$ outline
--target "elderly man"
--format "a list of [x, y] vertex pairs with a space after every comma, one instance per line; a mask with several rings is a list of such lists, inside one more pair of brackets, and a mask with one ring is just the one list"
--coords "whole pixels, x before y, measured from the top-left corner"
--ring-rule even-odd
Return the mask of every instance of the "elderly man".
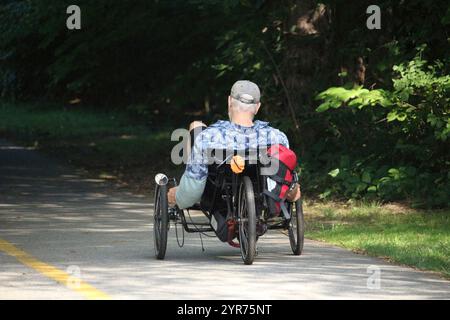
[[[191, 124], [189, 129], [191, 133], [191, 153], [186, 168], [178, 187], [171, 188], [168, 193], [168, 201], [171, 206], [177, 204], [180, 209], [188, 208], [200, 201], [205, 188], [208, 174], [208, 168], [207, 161], [203, 161], [204, 149], [230, 149], [239, 150], [251, 148], [256, 149], [260, 146], [279, 144], [289, 148], [289, 143], [285, 134], [277, 129], [270, 127], [269, 123], [253, 119], [261, 107], [260, 98], [260, 90], [255, 83], [245, 80], [239, 80], [233, 86], [228, 101], [228, 113], [230, 121], [221, 120], [208, 127], [200, 121], [196, 121]], [[294, 189], [287, 194], [288, 201], [297, 201], [301, 195], [299, 186], [297, 184]]]

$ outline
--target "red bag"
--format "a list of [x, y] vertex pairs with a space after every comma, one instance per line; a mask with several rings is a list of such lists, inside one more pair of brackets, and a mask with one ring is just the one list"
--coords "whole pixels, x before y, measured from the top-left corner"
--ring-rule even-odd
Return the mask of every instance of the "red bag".
[[298, 178], [294, 170], [297, 165], [297, 156], [292, 150], [282, 145], [277, 144], [268, 148], [267, 155], [270, 161], [268, 165], [273, 166], [277, 169], [275, 173], [267, 176], [266, 181], [266, 187], [263, 193], [267, 196], [267, 202], [269, 211], [272, 216], [278, 216], [282, 210], [286, 217], [286, 219], [289, 215], [284, 203], [288, 192], [297, 182]]

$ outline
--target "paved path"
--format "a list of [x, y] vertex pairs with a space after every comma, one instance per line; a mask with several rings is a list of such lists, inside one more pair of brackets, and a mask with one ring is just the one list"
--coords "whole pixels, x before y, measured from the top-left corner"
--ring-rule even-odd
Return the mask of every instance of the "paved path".
[[[381, 260], [351, 253], [345, 250], [313, 241], [306, 241], [304, 253], [300, 258], [290, 254], [288, 238], [278, 232], [270, 233], [259, 242], [259, 254], [253, 266], [243, 266], [238, 250], [231, 248], [215, 239], [203, 238], [206, 251], [202, 252], [198, 235], [187, 235], [185, 248], [178, 248], [172, 227], [166, 261], [157, 261], [153, 256], [153, 238], [151, 225], [152, 199], [125, 192], [104, 181], [87, 179], [73, 168], [64, 167], [34, 151], [21, 148], [0, 140], [0, 299], [80, 299], [105, 296], [115, 299], [129, 298], [134, 299], [360, 299], [450, 299], [450, 283], [433, 275], [389, 264]], [[378, 268], [381, 273], [380, 289], [368, 289], [368, 267]], [[70, 276], [79, 274], [83, 284], [81, 290]]]

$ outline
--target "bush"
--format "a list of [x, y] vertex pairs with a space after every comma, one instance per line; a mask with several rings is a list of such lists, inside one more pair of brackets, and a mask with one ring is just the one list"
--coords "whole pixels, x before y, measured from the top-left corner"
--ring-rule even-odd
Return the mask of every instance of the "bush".
[[421, 46], [415, 58], [408, 62], [393, 67], [396, 77], [392, 80], [393, 86], [391, 90], [339, 87], [330, 88], [316, 96], [324, 102], [315, 111], [322, 112], [334, 109], [350, 109], [354, 112], [362, 112], [373, 119], [369, 137], [383, 143], [370, 147], [371, 153], [352, 154], [351, 159], [347, 156], [341, 157], [341, 162], [328, 173], [335, 185], [322, 193], [322, 197], [338, 194], [349, 197], [375, 196], [385, 200], [394, 200], [414, 198], [417, 205], [434, 206], [448, 206], [450, 201], [447, 191], [450, 189], [450, 179], [448, 153], [450, 130], [450, 76], [445, 74], [445, 64], [439, 61], [430, 66], [422, 57], [426, 46]]

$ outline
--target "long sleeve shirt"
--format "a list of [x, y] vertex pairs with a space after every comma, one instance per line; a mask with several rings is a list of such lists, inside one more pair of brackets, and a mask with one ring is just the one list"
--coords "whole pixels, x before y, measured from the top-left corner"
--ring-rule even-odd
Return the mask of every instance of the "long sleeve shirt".
[[243, 126], [227, 121], [220, 120], [207, 128], [197, 135], [185, 170], [176, 193], [176, 200], [178, 207], [182, 209], [187, 208], [199, 202], [205, 188], [208, 174], [208, 166], [211, 160], [207, 155], [207, 150], [216, 149], [231, 149], [235, 150], [258, 149], [258, 147], [279, 144], [283, 145], [289, 148], [289, 142], [285, 134], [279, 130], [269, 126], [269, 122], [258, 121], [254, 121], [254, 125], [250, 127]]

